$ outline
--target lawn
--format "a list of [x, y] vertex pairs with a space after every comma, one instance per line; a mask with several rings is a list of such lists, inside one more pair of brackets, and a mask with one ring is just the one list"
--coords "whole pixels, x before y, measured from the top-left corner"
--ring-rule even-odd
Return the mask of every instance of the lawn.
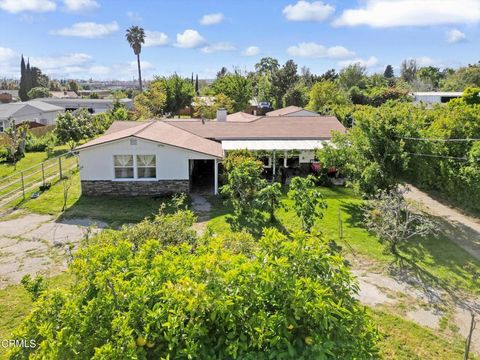
[[[369, 233], [363, 226], [362, 211], [363, 200], [354, 195], [350, 189], [342, 188], [322, 188], [321, 190], [328, 204], [324, 217], [315, 224], [314, 230], [320, 231], [329, 239], [335, 240], [344, 248], [347, 258], [363, 258], [373, 260], [380, 268], [385, 269], [392, 266], [407, 273], [411, 276], [416, 276], [429, 283], [443, 288], [449, 291], [464, 291], [477, 297], [480, 293], [480, 284], [479, 280], [480, 268], [480, 262], [450, 240], [444, 235], [440, 234], [423, 239], [415, 239], [400, 247], [401, 258], [396, 258], [389, 254], [384, 253], [384, 247], [373, 234]], [[229, 231], [230, 227], [227, 220], [231, 209], [225, 206], [220, 199], [212, 199], [213, 206], [212, 219], [209, 224], [213, 231], [219, 233]], [[276, 216], [284, 228], [289, 231], [299, 229], [301, 224], [299, 219], [292, 210], [292, 202], [284, 196], [283, 202], [286, 208], [278, 210]], [[339, 213], [342, 221], [343, 237], [339, 240]]]
[[[39, 164], [48, 159], [46, 152], [29, 152], [21, 159], [17, 162], [16, 167], [13, 164], [4, 162], [0, 162], [0, 178], [3, 178], [13, 174], [27, 169], [31, 167]], [[68, 151], [68, 147], [64, 145], [55, 147], [55, 154], [59, 155]]]
[[[0, 313], [2, 314], [0, 317], [0, 339], [12, 339], [12, 332], [19, 326], [22, 321], [28, 314], [32, 306], [32, 301], [29, 295], [22, 285], [12, 285], [0, 290]], [[66, 288], [72, 281], [70, 276], [66, 273], [47, 279], [47, 286], [50, 288]], [[6, 352], [4, 348], [0, 346], [0, 359], [6, 358]]]
[[[442, 360], [463, 359], [464, 349], [464, 343], [461, 338], [449, 339], [449, 341], [438, 335], [433, 331], [401, 318], [378, 310], [370, 309], [370, 314], [376, 323], [381, 334], [381, 339], [378, 345], [380, 349], [380, 354], [383, 359], [410, 360]], [[479, 359], [472, 356], [471, 359]]]
[[[19, 204], [18, 208], [41, 214], [47, 214], [55, 216], [60, 216], [64, 218], [88, 218], [104, 222], [110, 226], [116, 228], [124, 224], [132, 223], [136, 223], [144, 219], [157, 213], [160, 207], [166, 200], [165, 198], [139, 197], [112, 198], [106, 197], [89, 197], [81, 196], [80, 177], [78, 172], [75, 172], [70, 179], [61, 180], [35, 199], [29, 199]], [[62, 213], [62, 209], [64, 200], [64, 184], [71, 185], [68, 193], [66, 210]]]

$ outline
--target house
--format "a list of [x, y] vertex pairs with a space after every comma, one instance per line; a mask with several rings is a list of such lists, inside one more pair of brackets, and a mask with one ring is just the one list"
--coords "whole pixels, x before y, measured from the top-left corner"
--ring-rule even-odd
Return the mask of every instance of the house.
[[297, 106], [289, 106], [284, 108], [272, 111], [266, 113], [266, 116], [272, 117], [273, 116], [284, 116], [288, 117], [293, 116], [299, 117], [300, 116], [307, 116], [307, 117], [319, 115], [316, 112], [310, 111]]
[[[110, 110], [113, 106], [116, 100], [112, 99], [89, 99], [73, 98], [75, 99], [67, 98], [43, 98], [39, 100], [46, 103], [64, 108], [67, 111], [75, 111], [79, 109], [87, 109], [90, 113], [94, 114], [106, 112]], [[133, 100], [129, 99], [121, 99], [120, 102], [122, 104], [128, 109], [133, 109]]]
[[75, 99], [80, 97], [73, 91], [50, 91], [50, 95], [52, 98], [59, 99]]
[[4, 104], [0, 104], [0, 132], [3, 132], [6, 128], [10, 127], [13, 122], [17, 125], [21, 123], [28, 122], [33, 126], [44, 125], [51, 125], [55, 123], [55, 119], [59, 114], [64, 112], [64, 108], [60, 107], [36, 100], [31, 100], [33, 101]]
[[105, 195], [111, 196], [154, 195], [201, 190], [208, 190], [218, 194], [220, 165], [226, 151], [245, 149], [263, 152], [265, 168], [274, 179], [278, 168], [309, 169], [314, 157], [314, 151], [330, 140], [332, 131], [345, 132], [345, 128], [335, 117], [318, 115], [306, 116], [301, 111], [299, 116], [264, 116], [248, 121], [228, 121], [225, 110], [220, 110], [216, 121], [204, 121], [196, 119], [175, 119], [153, 120], [145, 122], [115, 122], [104, 135], [77, 148], [79, 155], [81, 181], [83, 194], [96, 196]]
[[422, 102], [426, 104], [434, 104], [447, 103], [453, 99], [462, 97], [463, 93], [461, 92], [413, 92], [412, 95], [414, 99], [414, 102]]

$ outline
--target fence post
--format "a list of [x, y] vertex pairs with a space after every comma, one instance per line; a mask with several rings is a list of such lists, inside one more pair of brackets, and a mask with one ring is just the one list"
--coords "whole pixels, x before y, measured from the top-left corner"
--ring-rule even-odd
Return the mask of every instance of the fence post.
[[41, 163], [42, 171], [42, 183], [45, 188], [45, 177], [44, 166], [44, 162]]
[[22, 170], [21, 175], [22, 191], [23, 196], [23, 200], [25, 200], [25, 194], [24, 179], [24, 175]]
[[61, 180], [63, 177], [62, 171], [62, 167], [61, 156], [57, 159], [59, 159], [59, 177], [60, 175], [59, 179]]
[[339, 239], [340, 241], [343, 237], [343, 225], [341, 217], [341, 212], [339, 208], [338, 211], [338, 223]]

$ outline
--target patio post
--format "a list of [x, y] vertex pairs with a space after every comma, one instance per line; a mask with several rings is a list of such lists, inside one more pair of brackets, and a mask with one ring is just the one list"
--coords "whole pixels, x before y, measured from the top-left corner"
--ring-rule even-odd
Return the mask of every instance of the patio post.
[[214, 195], [218, 195], [218, 159], [215, 159], [214, 162]]
[[275, 181], [276, 169], [276, 161], [275, 157], [276, 153], [275, 150], [273, 150], [272, 161], [273, 162], [272, 167], [273, 165], [272, 172], [272, 181]]

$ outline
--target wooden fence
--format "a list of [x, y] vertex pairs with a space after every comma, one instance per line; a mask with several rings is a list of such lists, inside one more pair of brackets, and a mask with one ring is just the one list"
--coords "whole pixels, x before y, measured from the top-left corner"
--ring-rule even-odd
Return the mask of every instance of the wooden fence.
[[38, 189], [42, 186], [47, 186], [47, 184], [52, 184], [64, 178], [69, 173], [78, 168], [78, 157], [74, 154], [70, 152], [53, 158], [48, 159], [43, 162], [8, 176], [0, 179], [0, 208], [4, 208], [12, 205], [17, 200], [21, 199], [25, 200], [30, 193]]

